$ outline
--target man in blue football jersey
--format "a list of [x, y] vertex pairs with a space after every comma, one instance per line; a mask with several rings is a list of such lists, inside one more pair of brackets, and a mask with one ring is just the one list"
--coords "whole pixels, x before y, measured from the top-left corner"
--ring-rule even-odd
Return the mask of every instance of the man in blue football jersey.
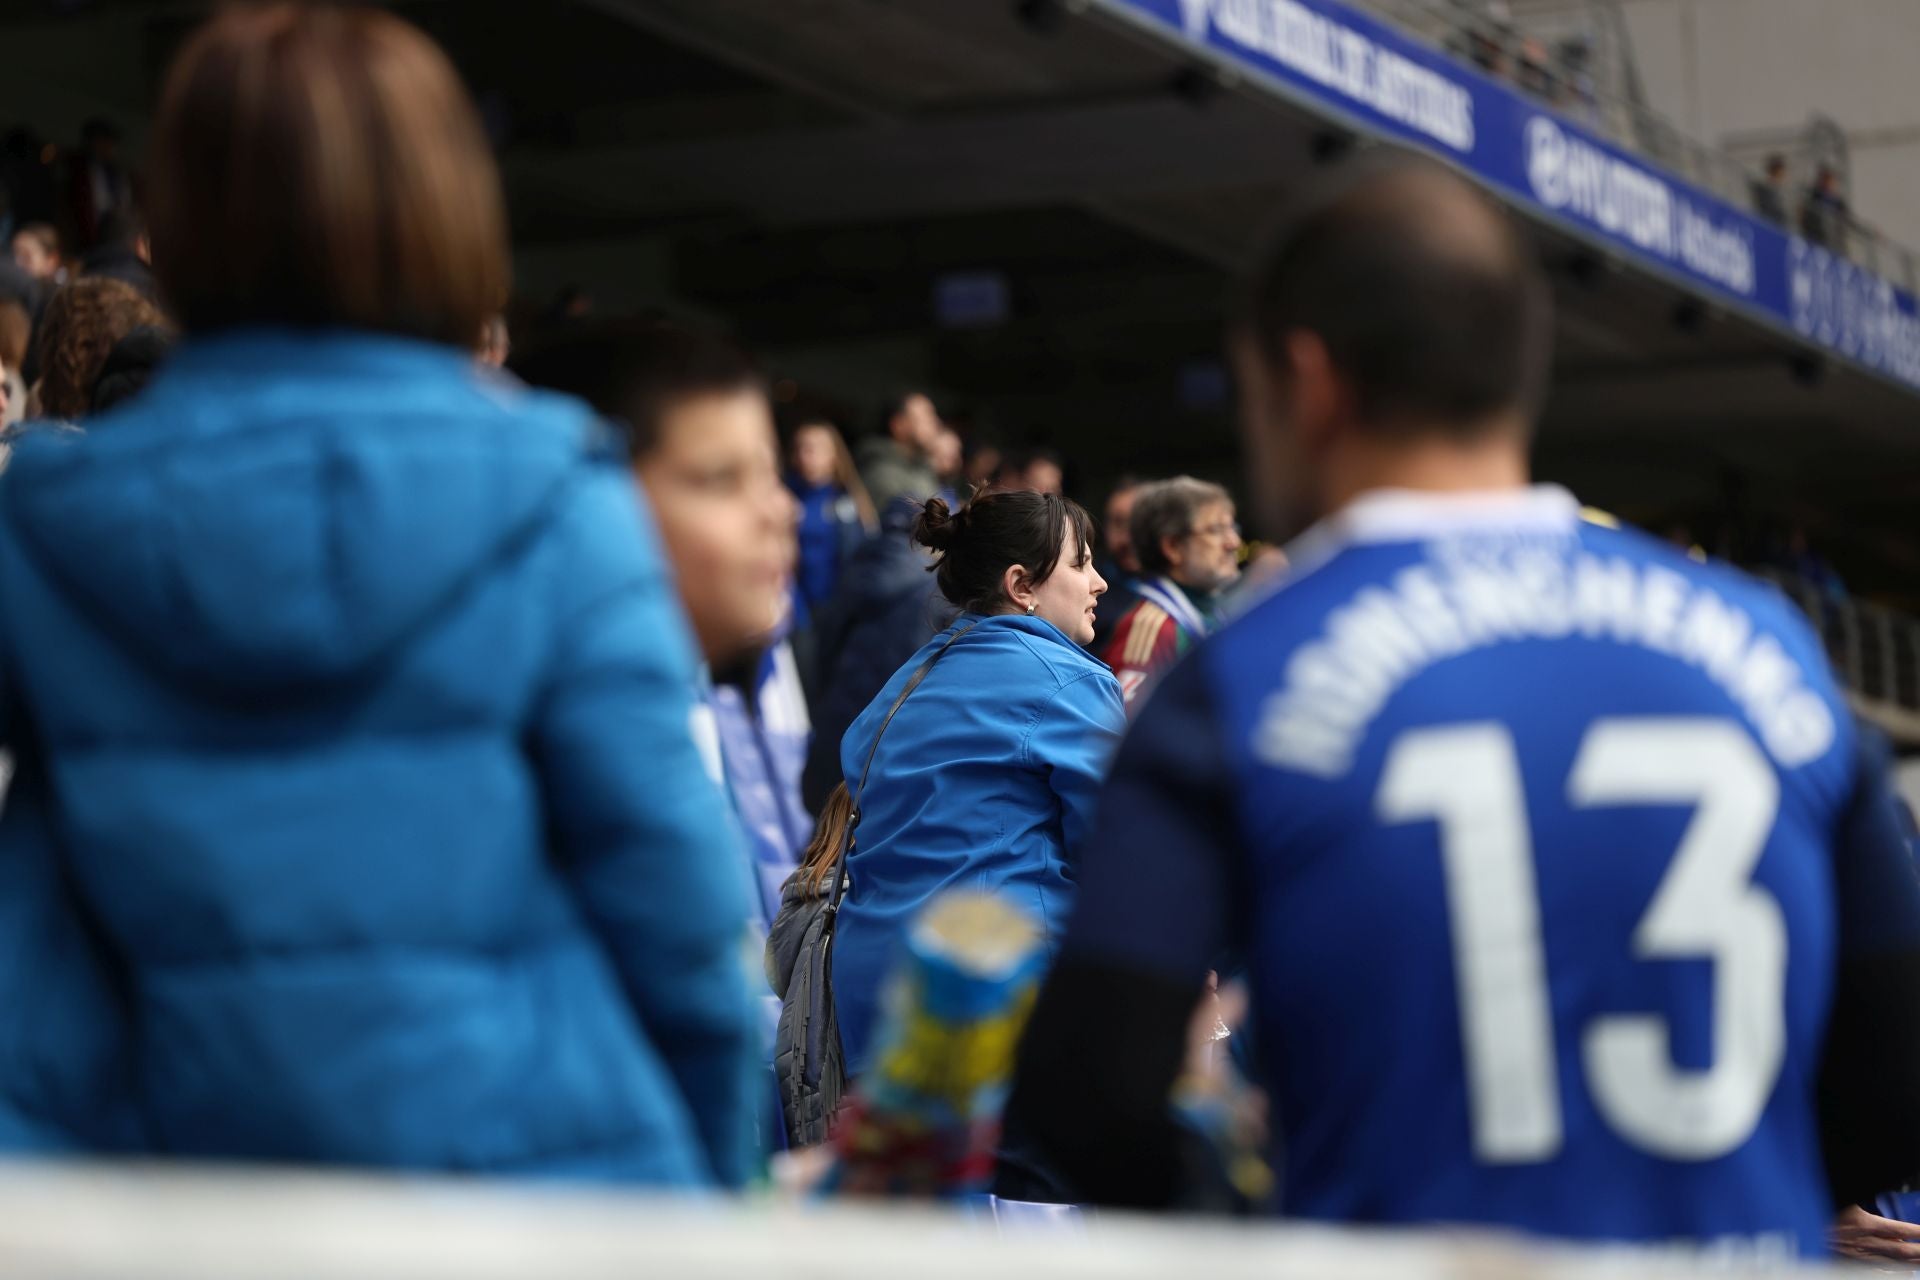
[[1920, 891], [1895, 829], [1882, 771], [1862, 743], [1815, 639], [1782, 598], [1729, 569], [1698, 564], [1641, 534], [1584, 523], [1566, 491], [1528, 484], [1527, 449], [1549, 362], [1550, 297], [1530, 248], [1483, 196], [1441, 168], [1405, 155], [1376, 153], [1349, 166], [1298, 210], [1248, 290], [1235, 341], [1248, 455], [1271, 517], [1320, 517], [1294, 546], [1289, 580], [1171, 671], [1125, 739], [1083, 860], [1078, 910], [1025, 1042], [1011, 1113], [1088, 1200], [1151, 1207], [1175, 1195], [1178, 1143], [1165, 1106], [1208, 969], [1244, 971], [1286, 1213], [1333, 1221], [1485, 1223], [1568, 1237], [1820, 1251], [1830, 1213], [1920, 1170]]

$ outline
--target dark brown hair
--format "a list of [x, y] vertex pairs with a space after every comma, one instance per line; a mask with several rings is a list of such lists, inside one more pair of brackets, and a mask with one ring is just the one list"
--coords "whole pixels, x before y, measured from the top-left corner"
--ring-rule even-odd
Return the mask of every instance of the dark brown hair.
[[947, 601], [970, 612], [990, 612], [1006, 604], [1002, 580], [1009, 565], [1025, 566], [1035, 586], [1045, 582], [1056, 569], [1070, 528], [1083, 558], [1090, 555], [1094, 524], [1085, 509], [1058, 494], [1019, 491], [990, 491], [953, 513], [942, 498], [929, 499], [913, 526], [914, 540], [940, 554], [935, 566], [939, 588]]
[[654, 318], [577, 322], [527, 344], [511, 356], [508, 366], [527, 384], [578, 396], [606, 416], [623, 437], [631, 459], [643, 461], [661, 445], [661, 426], [668, 412], [688, 400], [707, 395], [749, 392], [765, 394], [764, 381], [752, 361], [738, 347], [720, 338]]
[[1348, 386], [1363, 424], [1384, 436], [1415, 428], [1470, 433], [1491, 413], [1516, 408], [1533, 415], [1543, 399], [1551, 353], [1552, 298], [1537, 256], [1510, 219], [1473, 187], [1433, 160], [1393, 148], [1383, 148], [1348, 159], [1308, 190], [1281, 226], [1263, 263], [1244, 285], [1237, 322], [1278, 371], [1287, 334], [1300, 330], [1317, 336]]
[[92, 410], [94, 386], [114, 345], [136, 328], [165, 326], [166, 320], [152, 302], [131, 285], [109, 277], [84, 276], [57, 291], [47, 305], [39, 330], [39, 396], [41, 412], [52, 417], [78, 421]]
[[255, 324], [342, 326], [395, 332], [469, 348], [506, 296], [508, 275], [505, 216], [498, 175], [471, 102], [448, 60], [424, 34], [392, 14], [360, 7], [284, 3], [227, 10], [196, 32], [172, 63], [162, 94], [152, 142], [151, 245], [162, 293], [189, 332]]

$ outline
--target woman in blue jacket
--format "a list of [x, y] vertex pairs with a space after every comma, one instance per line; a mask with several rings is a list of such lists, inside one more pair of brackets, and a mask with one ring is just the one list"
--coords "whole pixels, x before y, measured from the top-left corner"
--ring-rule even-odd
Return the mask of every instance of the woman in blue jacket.
[[786, 480], [800, 508], [798, 528], [799, 557], [794, 586], [801, 626], [833, 596], [848, 557], [877, 526], [875, 512], [844, 440], [832, 423], [808, 420], [795, 430], [790, 449], [792, 467]]
[[855, 791], [880, 728], [905, 682], [927, 657], [964, 629], [887, 725], [858, 801], [861, 819], [833, 944], [833, 995], [849, 1076], [857, 1079], [868, 1059], [879, 994], [906, 929], [929, 900], [947, 887], [998, 891], [1040, 921], [1050, 941], [1059, 936], [1072, 905], [1075, 853], [1087, 830], [1097, 788], [1126, 721], [1121, 693], [1110, 670], [1081, 647], [1091, 639], [1096, 602], [1107, 586], [1092, 564], [1092, 522], [1081, 508], [1055, 494], [993, 492], [952, 514], [939, 498], [929, 501], [914, 530], [916, 540], [938, 553], [937, 580], [942, 594], [963, 613], [904, 664], [843, 736], [842, 763], [848, 790]]
[[740, 1183], [751, 1173], [756, 1050], [742, 951], [748, 900], [741, 852], [689, 733], [696, 663], [652, 527], [586, 406], [479, 371], [470, 349], [505, 291], [506, 247], [499, 186], [478, 121], [449, 63], [417, 30], [380, 11], [294, 5], [229, 11], [188, 42], [168, 77], [152, 150], [154, 259], [186, 340], [142, 395], [78, 434], [27, 439], [0, 480], [0, 743], [18, 762], [0, 832], [0, 1145], [10, 1150], [111, 1147], [199, 1157], [343, 1163], [697, 1186]]

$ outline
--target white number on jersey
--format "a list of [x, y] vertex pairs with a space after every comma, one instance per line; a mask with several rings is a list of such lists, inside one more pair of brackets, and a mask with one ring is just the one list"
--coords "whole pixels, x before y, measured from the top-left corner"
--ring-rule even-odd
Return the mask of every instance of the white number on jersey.
[[[1749, 736], [1732, 721], [1712, 718], [1640, 718], [1598, 720], [1585, 736], [1567, 785], [1575, 806], [1689, 805], [1693, 816], [1632, 942], [1634, 957], [1652, 960], [1708, 957], [1713, 963], [1713, 1065], [1702, 1072], [1674, 1067], [1667, 1023], [1651, 1013], [1598, 1017], [1580, 1034], [1585, 1075], [1599, 1111], [1625, 1139], [1650, 1153], [1673, 1160], [1709, 1160], [1733, 1151], [1753, 1133], [1777, 1078], [1785, 1049], [1784, 995], [1788, 940], [1779, 905], [1750, 879], [1775, 820], [1779, 800], [1776, 776]], [[1525, 793], [1511, 733], [1498, 722], [1480, 722], [1408, 731], [1390, 749], [1375, 805], [1383, 821], [1394, 824], [1430, 820], [1439, 823], [1476, 1153], [1490, 1163], [1533, 1163], [1552, 1158], [1562, 1144], [1555, 1049]]]

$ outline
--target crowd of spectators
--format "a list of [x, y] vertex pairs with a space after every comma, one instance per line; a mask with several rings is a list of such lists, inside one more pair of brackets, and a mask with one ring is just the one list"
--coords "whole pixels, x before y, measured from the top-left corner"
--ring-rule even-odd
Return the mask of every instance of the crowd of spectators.
[[[80, 145], [63, 151], [19, 128], [9, 135], [0, 172], [0, 236], [9, 251], [0, 265], [0, 393], [4, 398], [4, 428], [30, 418], [74, 424], [95, 410], [95, 390], [110, 362], [112, 383], [104, 403], [113, 403], [150, 370], [173, 337], [173, 326], [159, 308], [148, 238], [135, 181], [119, 157], [119, 130], [102, 118], [85, 124]], [[7, 440], [0, 432], [0, 459]]]
[[[1289, 893], [1325, 891], [1358, 839], [1408, 864], [1403, 828], [1445, 812], [1453, 779], [1415, 768], [1414, 799], [1335, 794], [1300, 771], [1276, 781], [1287, 679], [1347, 714], [1371, 695], [1298, 631], [1336, 628], [1368, 662], [1413, 664], [1428, 644], [1490, 645], [1542, 606], [1397, 614], [1379, 603], [1450, 568], [1588, 544], [1569, 495], [1526, 483], [1526, 449], [1546, 372], [1550, 301], [1538, 261], [1497, 211], [1447, 171], [1389, 153], [1364, 160], [1283, 238], [1234, 320], [1250, 442], [1270, 506], [1324, 515], [1314, 571], [1339, 558], [1354, 608], [1325, 586], [1291, 614], [1262, 606], [1286, 558], [1246, 543], [1234, 493], [1192, 475], [1120, 479], [1096, 519], [1067, 493], [1063, 458], [968, 438], [925, 387], [894, 395], [855, 444], [818, 413], [779, 426], [765, 372], [728, 337], [661, 317], [601, 317], [582, 293], [510, 333], [507, 214], [486, 136], [453, 66], [420, 32], [385, 9], [277, 4], [225, 11], [187, 41], [166, 77], [144, 183], [125, 170], [111, 128], [90, 128], [60, 182], [61, 212], [17, 226], [0, 319], [14, 447], [0, 480], [0, 744], [15, 762], [0, 819], [0, 1084], [0, 1150], [308, 1162], [738, 1190], [786, 1143], [818, 1139], [905, 1002], [894, 976], [917, 921], [952, 889], [992, 893], [1023, 915], [1052, 969], [1021, 1083], [993, 1161], [952, 1178], [1026, 1200], [1173, 1204], [1169, 1098], [1188, 1051], [1220, 1077], [1245, 1068], [1293, 1108], [1227, 1166], [1238, 1208], [1269, 1198], [1244, 1166], [1293, 1159], [1297, 1203], [1330, 1220], [1482, 1222], [1643, 1241], [1825, 1224], [1811, 1070], [1792, 1072], [1740, 1170], [1766, 1202], [1751, 1212], [1694, 1161], [1654, 1158], [1697, 1107], [1659, 1110], [1632, 1165], [1669, 1179], [1649, 1192], [1593, 1117], [1572, 1141], [1611, 1172], [1598, 1191], [1560, 1165], [1513, 1182], [1469, 1144], [1452, 993], [1410, 1004], [1408, 1060], [1461, 1096], [1449, 1111], [1355, 1031], [1382, 993], [1367, 956], [1406, 952], [1409, 991], [1452, 963], [1436, 895], [1372, 893], [1389, 871], [1302, 908]], [[1875, 881], [1870, 955], [1831, 954], [1860, 930], [1856, 897], [1792, 922], [1813, 971], [1874, 1012], [1907, 989], [1904, 901]], [[1305, 1160], [1283, 1140], [1313, 1088], [1363, 1111], [1365, 1081], [1393, 1094], [1442, 1177], [1336, 1143], [1334, 1109], [1308, 1115], [1327, 1148]], [[1842, 825], [1875, 803], [1846, 738], [1775, 858], [1834, 863]], [[1319, 1035], [1207, 1057], [1226, 1029], [1226, 934], [1269, 1032], [1306, 1007]], [[1718, 688], [1645, 646], [1630, 693], [1608, 700], [1614, 669], [1577, 685], [1595, 714]], [[1514, 749], [1475, 723], [1481, 765], [1459, 792], [1516, 858], [1519, 798], [1481, 790]], [[1848, 1190], [1874, 1191], [1913, 1135], [1896, 1123], [1836, 1138]], [[1594, 553], [1668, 581], [1667, 629], [1697, 565], [1624, 535]], [[1432, 720], [1514, 702], [1501, 679], [1422, 685]], [[1841, 1015], [1832, 1063], [1906, 1069], [1908, 1034], [1868, 1052]], [[1629, 1045], [1647, 1094], [1693, 1097], [1687, 1071]], [[1829, 1044], [1819, 999], [1796, 1004], [1793, 1051], [1811, 1061]], [[1243, 947], [1254, 903], [1314, 918]], [[1614, 828], [1644, 859], [1672, 844], [1667, 818]], [[1578, 883], [1622, 898], [1646, 895], [1596, 858]], [[831, 979], [832, 1033], [795, 1012]], [[1758, 620], [1790, 637], [1765, 600], [1713, 579]], [[1556, 1206], [1591, 1191], [1618, 1209], [1587, 1221]], [[1609, 950], [1593, 971], [1641, 984], [1641, 971]], [[1565, 625], [1553, 662], [1593, 660]], [[1539, 929], [1501, 926], [1501, 956]], [[993, 1068], [1012, 1070], [1016, 1016]]]

